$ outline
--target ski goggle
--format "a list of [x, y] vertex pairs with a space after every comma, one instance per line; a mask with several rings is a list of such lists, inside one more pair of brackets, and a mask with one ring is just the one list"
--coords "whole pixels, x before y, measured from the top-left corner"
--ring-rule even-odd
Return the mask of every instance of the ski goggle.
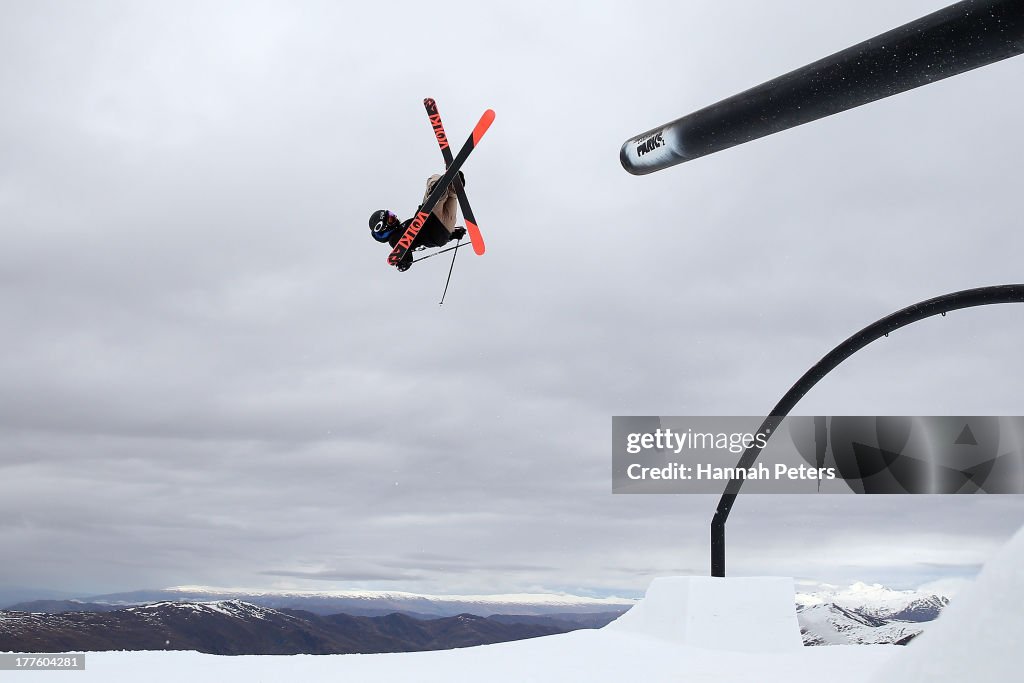
[[390, 225], [394, 223], [399, 221], [397, 215], [387, 210], [385, 212], [385, 220], [387, 225]]

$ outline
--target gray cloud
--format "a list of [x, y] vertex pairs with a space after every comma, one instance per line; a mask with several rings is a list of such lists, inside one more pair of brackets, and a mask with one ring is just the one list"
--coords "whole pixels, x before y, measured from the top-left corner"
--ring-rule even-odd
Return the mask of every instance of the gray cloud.
[[[230, 3], [23, 4], [0, 9], [0, 233], [0, 349], [0, 586], [34, 585], [91, 593], [180, 584], [383, 587], [444, 593], [554, 589], [636, 592], [655, 574], [706, 572], [713, 498], [611, 496], [609, 444], [611, 414], [757, 414], [765, 412], [811, 364], [860, 327], [915, 301], [966, 287], [1019, 281], [1024, 238], [1016, 223], [1020, 60], [1010, 60], [641, 179], [618, 167], [617, 148], [625, 138], [936, 9], [927, 2], [824, 4], [795, 2], [733, 6], [614, 3], [576, 7], [523, 2], [513, 9], [450, 4], [442, 14], [419, 3], [380, 4], [349, 11], [334, 3], [271, 3], [242, 10]], [[1024, 521], [1024, 503], [1009, 497], [832, 498], [741, 498], [729, 526], [729, 571], [913, 583], [968, 574]], [[1020, 414], [1022, 310], [1006, 306], [959, 312], [907, 328], [857, 354], [808, 394], [795, 412], [806, 414]], [[450, 138], [460, 142], [486, 106], [498, 119], [466, 167], [469, 193], [489, 246], [486, 256], [459, 255], [445, 306], [438, 306], [448, 262], [439, 257], [398, 276], [366, 233], [366, 215], [383, 205], [409, 216], [441, 160], [419, 101], [436, 97]]]

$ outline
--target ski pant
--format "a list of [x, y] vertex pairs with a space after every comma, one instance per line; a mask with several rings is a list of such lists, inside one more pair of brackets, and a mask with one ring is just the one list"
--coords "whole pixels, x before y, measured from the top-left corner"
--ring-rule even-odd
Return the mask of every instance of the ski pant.
[[[450, 234], [455, 226], [458, 205], [457, 194], [453, 185], [449, 185], [448, 192], [434, 207], [433, 213], [448, 232]], [[426, 189], [423, 200], [425, 202], [436, 182], [443, 176], [440, 174], [435, 174], [428, 178]]]
[[[412, 243], [407, 258], [411, 259], [411, 251], [420, 247], [443, 247], [450, 241], [452, 231], [455, 225], [457, 206], [457, 194], [453, 187], [449, 186], [448, 193], [437, 204], [426, 220]], [[389, 241], [390, 245], [394, 247], [402, 236], [412, 219], [402, 223], [402, 228], [394, 233]], [[436, 182], [443, 176], [436, 174], [428, 178], [426, 190], [423, 201], [427, 199]]]

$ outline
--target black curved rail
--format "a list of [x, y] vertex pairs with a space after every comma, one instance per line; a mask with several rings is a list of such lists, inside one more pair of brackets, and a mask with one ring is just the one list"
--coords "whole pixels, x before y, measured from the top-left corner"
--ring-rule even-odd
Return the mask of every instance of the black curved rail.
[[[1024, 303], [1024, 284], [1007, 284], [964, 290], [943, 295], [914, 304], [887, 316], [864, 328], [837, 346], [814, 365], [790, 388], [762, 423], [759, 432], [767, 432], [770, 437], [796, 404], [813, 386], [847, 358], [872, 342], [902, 327], [926, 318], [956, 310], [978, 306], [1008, 303]], [[725, 577], [725, 525], [744, 480], [731, 479], [718, 504], [711, 526], [711, 576]], [[755, 445], [745, 451], [738, 462], [737, 468], [751, 468], [762, 450]]]

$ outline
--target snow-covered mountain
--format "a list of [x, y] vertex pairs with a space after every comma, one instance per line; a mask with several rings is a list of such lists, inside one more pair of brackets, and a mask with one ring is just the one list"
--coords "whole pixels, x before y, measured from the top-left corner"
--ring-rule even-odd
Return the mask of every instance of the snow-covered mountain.
[[921, 622], [934, 620], [949, 602], [949, 597], [927, 592], [911, 590], [900, 591], [887, 588], [879, 584], [869, 584], [857, 582], [842, 590], [831, 587], [818, 591], [797, 594], [797, 605], [811, 606], [830, 603], [872, 618], [912, 622]]
[[[736, 620], [756, 624], [756, 630], [769, 628], [762, 592], [700, 605], [674, 598], [648, 604], [647, 615], [664, 626], [664, 632], [619, 627], [587, 630], [477, 648], [367, 656], [219, 657], [190, 652], [88, 652], [87, 667], [71, 676], [78, 683], [146, 680], [152, 683], [213, 680], [228, 683], [263, 680], [356, 681], [363, 683], [481, 681], [508, 683], [524, 681], [586, 681], [593, 683], [641, 680], [650, 683], [705, 680], [732, 683], [755, 681], [762, 683], [887, 683], [1018, 680], [1022, 661], [1017, 644], [1024, 624], [1024, 529], [983, 570], [976, 583], [968, 587], [927, 631], [905, 648], [881, 646], [789, 647], [760, 652], [750, 651], [732, 627]], [[720, 641], [697, 645], [673, 640], [671, 630], [686, 631], [691, 617], [720, 627]], [[739, 582], [726, 578], [729, 589]], [[55, 671], [53, 679], [66, 675]], [[780, 613], [784, 606], [771, 606]]]
[[797, 617], [805, 645], [889, 644], [905, 644], [924, 630], [925, 624], [873, 619], [851, 610], [847, 610], [834, 604], [797, 606]]
[[280, 591], [222, 588], [202, 586], [179, 586], [165, 589], [103, 595], [89, 598], [88, 602], [127, 606], [165, 601], [178, 602], [184, 601], [205, 602], [235, 600], [275, 609], [300, 609], [323, 615], [343, 613], [358, 616], [379, 616], [397, 612], [424, 617], [442, 617], [468, 613], [486, 617], [494, 615], [538, 615], [622, 612], [636, 603], [633, 599], [613, 597], [599, 598], [561, 594], [442, 595], [426, 595], [393, 591]]
[[[193, 586], [179, 586], [172, 588], [105, 595], [89, 598], [89, 602], [39, 602], [13, 606], [15, 610], [39, 612], [101, 611], [139, 605], [195, 603], [250, 604], [273, 610], [302, 610], [323, 616], [337, 614], [372, 617], [400, 613], [420, 619], [432, 619], [468, 614], [484, 617], [514, 615], [520, 619], [526, 616], [561, 619], [583, 627], [599, 626], [633, 606], [635, 599], [613, 597], [599, 598], [564, 594], [430, 595], [393, 591], [284, 591]], [[948, 605], [948, 598], [928, 591], [893, 590], [877, 584], [855, 583], [846, 589], [821, 583], [796, 594], [797, 615], [805, 645], [906, 643], [920, 633]]]
[[[47, 613], [0, 611], [0, 652], [45, 652], [135, 650], [189, 650], [222, 655], [263, 654], [333, 654], [426, 651], [495, 643], [568, 632], [586, 626], [554, 617], [477, 616], [468, 614], [424, 620], [401, 614], [373, 617], [344, 615], [322, 616], [303, 611], [277, 610], [235, 600], [211, 602], [162, 602], [110, 611]], [[617, 615], [612, 613], [596, 626], [602, 626]]]
[[947, 597], [926, 592], [909, 590], [901, 591], [893, 590], [877, 584], [867, 584], [858, 582], [844, 589], [831, 586], [816, 591], [796, 594], [797, 614], [805, 644], [812, 645], [839, 644], [876, 644], [895, 643], [904, 644], [922, 632], [941, 612], [950, 601]]

